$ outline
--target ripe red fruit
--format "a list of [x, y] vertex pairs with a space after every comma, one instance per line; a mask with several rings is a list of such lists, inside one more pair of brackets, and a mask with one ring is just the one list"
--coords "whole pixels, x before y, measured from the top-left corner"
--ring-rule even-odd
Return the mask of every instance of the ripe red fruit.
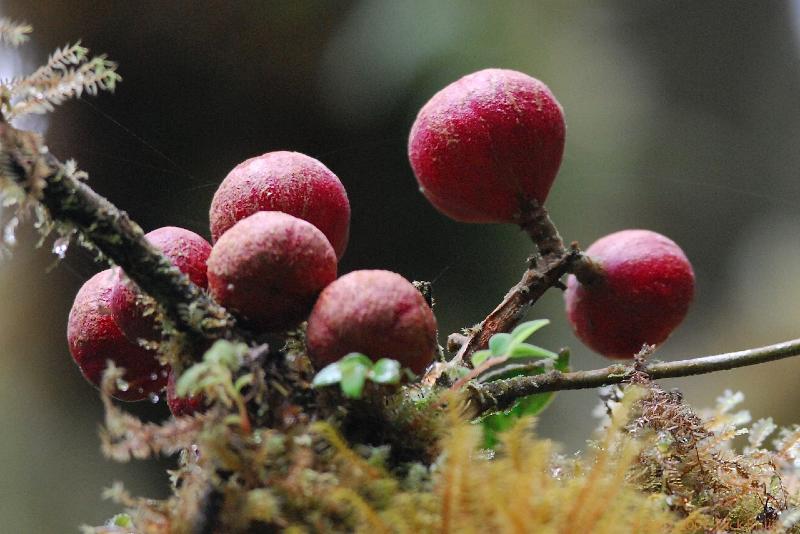
[[242, 319], [247, 326], [259, 331], [278, 331], [294, 327], [305, 318], [319, 292], [337, 277], [337, 260], [334, 250], [321, 231], [311, 224], [296, 217], [277, 211], [261, 211], [239, 221], [215, 243], [208, 261], [209, 291], [215, 299]]
[[333, 247], [339, 259], [343, 255], [348, 241], [350, 218], [350, 207], [346, 192], [338, 177], [318, 160], [297, 152], [278, 151], [264, 154], [247, 160], [235, 167], [225, 178], [214, 195], [209, 212], [212, 238], [214, 243], [237, 222], [258, 211], [281, 211], [309, 222], [321, 230]]
[[[203, 289], [207, 289], [206, 262], [211, 250], [211, 245], [199, 235], [186, 229], [168, 226], [157, 229], [147, 234], [146, 239], [163, 253], [181, 272], [185, 273], [194, 284]], [[117, 324], [132, 342], [140, 339], [155, 340], [161, 337], [152, 315], [145, 315], [146, 307], [141, 304], [139, 297], [141, 293], [137, 286], [119, 271], [120, 275], [113, 288], [111, 300], [111, 311]]]
[[562, 108], [546, 85], [536, 79], [517, 71], [501, 69], [486, 69], [463, 77], [438, 92], [421, 109], [411, 130], [408, 147], [409, 158], [422, 192], [435, 207], [447, 216], [462, 222], [516, 222], [521, 207], [533, 200], [544, 203], [561, 163], [565, 139], [565, 127]]
[[203, 412], [205, 409], [204, 399], [202, 394], [186, 397], [178, 397], [176, 390], [176, 378], [173, 370], [170, 370], [166, 388], [166, 397], [168, 406], [172, 414], [177, 417], [188, 415], [192, 415]]
[[69, 350], [85, 378], [95, 386], [99, 386], [107, 360], [113, 361], [115, 365], [125, 368], [123, 379], [127, 387], [118, 385], [114, 396], [120, 400], [131, 401], [142, 400], [162, 390], [166, 382], [166, 369], [161, 366], [154, 351], [148, 350], [128, 340], [114, 321], [109, 308], [112, 288], [116, 275], [109, 269], [95, 275], [84, 284], [76, 296], [68, 320], [67, 335]]
[[309, 356], [317, 370], [352, 352], [363, 353], [375, 361], [381, 358], [393, 358], [419, 375], [431, 363], [437, 348], [437, 325], [434, 315], [421, 294], [414, 286], [399, 274], [381, 270], [364, 270], [352, 272], [338, 279], [323, 290], [308, 319], [307, 342]]
[[597, 352], [611, 358], [632, 358], [642, 347], [644, 343], [657, 345], [663, 342], [685, 317], [694, 294], [694, 274], [691, 264], [679, 246], [667, 237], [648, 230], [625, 230], [605, 236], [586, 249], [586, 254], [602, 268], [601, 276], [587, 284], [582, 284], [573, 276], [569, 277], [565, 298], [568, 318], [577, 336], [588, 346]]

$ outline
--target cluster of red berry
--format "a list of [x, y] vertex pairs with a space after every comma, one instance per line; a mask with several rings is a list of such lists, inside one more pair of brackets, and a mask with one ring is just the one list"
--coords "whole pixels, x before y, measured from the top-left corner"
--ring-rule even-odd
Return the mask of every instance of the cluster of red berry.
[[[435, 317], [420, 292], [401, 276], [384, 270], [355, 271], [337, 279], [337, 262], [348, 245], [350, 205], [344, 188], [338, 178], [318, 160], [295, 152], [272, 152], [243, 162], [229, 173], [215, 194], [209, 211], [213, 246], [192, 231], [174, 227], [159, 228], [145, 237], [190, 278], [254, 332], [279, 332], [293, 329], [306, 319], [308, 355], [317, 370], [353, 351], [375, 358], [390, 357], [419, 374], [430, 364], [437, 349]], [[464, 222], [519, 222], [519, 212], [532, 202], [544, 203], [562, 160], [565, 132], [562, 108], [543, 82], [511, 70], [489, 69], [465, 77], [440, 91], [422, 108], [410, 133], [409, 158], [424, 195], [444, 214]], [[570, 278], [566, 293], [568, 316], [578, 335], [594, 350], [611, 357], [630, 357], [645, 343], [660, 344], [684, 317], [693, 294], [694, 276], [687, 258], [673, 241], [651, 231], [629, 230], [604, 237], [586, 250], [602, 271], [589, 285]], [[175, 415], [191, 413], [202, 406], [200, 399], [180, 399], [175, 396], [175, 379], [143, 341], [157, 340], [161, 334], [137, 287], [117, 268], [96, 274], [79, 291], [69, 316], [68, 337], [70, 351], [85, 377], [97, 386], [108, 359], [127, 370], [114, 395], [123, 400], [139, 400], [157, 395], [166, 387], [169, 406]]]
[[[436, 321], [422, 294], [408, 281], [393, 272], [373, 270], [355, 271], [337, 279], [337, 264], [347, 245], [351, 211], [345, 190], [337, 176], [317, 160], [298, 152], [271, 152], [243, 162], [230, 172], [215, 193], [209, 213], [213, 246], [196, 233], [177, 227], [161, 227], [145, 237], [197, 285], [234, 314], [245, 327], [256, 333], [281, 332], [295, 328], [307, 318], [307, 351], [317, 369], [351, 352], [361, 352], [376, 358], [391, 357], [419, 373], [432, 361], [436, 348]], [[168, 406], [176, 416], [194, 412], [202, 406], [201, 399], [176, 397], [174, 373], [162, 366], [147, 342], [159, 340], [162, 335], [138, 288], [117, 268], [98, 273], [81, 287], [70, 312], [67, 335], [71, 353], [87, 380], [98, 386], [108, 359], [127, 370], [114, 395], [121, 400], [135, 401], [159, 395], [166, 385]]]

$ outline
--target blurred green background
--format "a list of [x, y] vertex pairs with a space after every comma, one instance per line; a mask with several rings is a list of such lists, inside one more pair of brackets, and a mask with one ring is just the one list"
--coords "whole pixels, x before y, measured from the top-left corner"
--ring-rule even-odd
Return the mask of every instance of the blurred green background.
[[[414, 279], [433, 280], [442, 343], [448, 333], [479, 321], [518, 279], [532, 245], [513, 226], [461, 225], [440, 216], [419, 194], [406, 157], [407, 133], [418, 109], [435, 91], [466, 73], [490, 66], [518, 69], [546, 81], [564, 107], [569, 128], [564, 163], [547, 204], [564, 237], [587, 245], [606, 233], [635, 226], [656, 230], [678, 241], [694, 264], [699, 289], [687, 320], [657, 354], [662, 360], [743, 348], [798, 337], [800, 289], [800, 148], [800, 10], [790, 2], [741, 0], [572, 2], [568, 1], [396, 1], [389, 0], [250, 2], [0, 0], [0, 14], [34, 24], [34, 38], [17, 59], [4, 52], [0, 59], [4, 77], [32, 70], [56, 47], [77, 40], [119, 62], [124, 81], [115, 94], [66, 105], [43, 123], [51, 150], [62, 159], [73, 157], [91, 175], [91, 185], [130, 213], [146, 230], [177, 224], [207, 235], [207, 208], [217, 184], [236, 163], [266, 151], [289, 148], [317, 157], [337, 173], [347, 188], [353, 211], [351, 242], [340, 271], [384, 267]], [[71, 532], [81, 523], [98, 524], [118, 510], [99, 495], [114, 480], [122, 480], [134, 493], [156, 497], [166, 495], [168, 460], [121, 465], [102, 459], [96, 433], [103, 413], [96, 392], [83, 381], [68, 354], [64, 332], [71, 299], [83, 281], [99, 268], [76, 246], [54, 270], [49, 245], [35, 251], [33, 231], [23, 225], [13, 257], [0, 265], [0, 532]], [[754, 419], [772, 414], [780, 424], [798, 422], [798, 360], [664, 383], [681, 389], [695, 406], [709, 405], [726, 388], [743, 390]], [[594, 428], [595, 391], [563, 392], [540, 420], [540, 434], [564, 443], [566, 453], [581, 449]], [[561, 295], [553, 289], [528, 316], [552, 318], [552, 325], [536, 337], [546, 347], [571, 346], [575, 367], [587, 369], [607, 364], [574, 339], [565, 320]], [[165, 407], [143, 404], [131, 408], [147, 418], [165, 417]]]

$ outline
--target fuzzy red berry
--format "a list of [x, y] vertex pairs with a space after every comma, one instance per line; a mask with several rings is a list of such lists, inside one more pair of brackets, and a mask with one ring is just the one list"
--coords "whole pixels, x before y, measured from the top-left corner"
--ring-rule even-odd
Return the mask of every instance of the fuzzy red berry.
[[608, 235], [598, 240], [586, 250], [586, 254], [600, 266], [601, 274], [586, 284], [582, 284], [573, 276], [569, 277], [565, 298], [568, 318], [577, 336], [588, 346], [597, 352], [611, 358], [631, 358], [646, 344], [657, 345], [663, 342], [685, 317], [694, 294], [694, 274], [690, 262], [677, 244], [663, 235], [648, 230], [625, 230]]
[[176, 389], [176, 379], [174, 371], [170, 370], [168, 380], [166, 386], [166, 398], [168, 406], [172, 414], [177, 417], [188, 415], [192, 415], [203, 412], [205, 409], [204, 398], [202, 394], [186, 397], [178, 397]]
[[305, 318], [320, 291], [337, 277], [337, 258], [331, 245], [319, 229], [302, 219], [278, 211], [261, 211], [239, 221], [215, 243], [208, 261], [209, 291], [216, 300], [241, 318], [248, 327], [258, 331], [278, 331], [294, 327]]
[[349, 273], [336, 280], [323, 291], [309, 316], [307, 332], [307, 349], [312, 362], [317, 369], [336, 361], [350, 352], [361, 352], [375, 361], [383, 357], [395, 359], [416, 373], [422, 373], [432, 361], [437, 349], [437, 324], [432, 311], [419, 291], [403, 277], [396, 273], [380, 270], [363, 270]]
[[[203, 289], [207, 289], [206, 262], [211, 250], [211, 245], [199, 235], [186, 229], [168, 226], [157, 229], [147, 234], [146, 239], [163, 253], [181, 272], [185, 273], [194, 284]], [[120, 271], [119, 279], [114, 285], [111, 300], [111, 310], [116, 322], [129, 339], [133, 341], [140, 339], [155, 340], [161, 337], [152, 315], [148, 315], [147, 311], [140, 298], [141, 293], [137, 286]]]
[[467, 75], [439, 91], [421, 109], [411, 130], [408, 147], [409, 158], [422, 192], [436, 208], [453, 219], [464, 222], [516, 222], [521, 208], [532, 200], [544, 203], [561, 163], [565, 139], [565, 125], [561, 106], [544, 83], [521, 72], [502, 69], [486, 69]]
[[246, 160], [234, 168], [221, 183], [213, 198], [210, 209], [210, 222], [212, 238], [215, 242], [237, 222], [258, 211], [281, 211], [309, 222], [321, 230], [330, 242], [339, 258], [343, 255], [348, 241], [350, 218], [350, 208], [345, 189], [337, 176], [318, 160], [297, 152], [276, 151]]
[[69, 350], [85, 378], [95, 386], [99, 386], [107, 360], [112, 360], [116, 366], [126, 368], [122, 379], [126, 385], [118, 385], [114, 396], [120, 400], [131, 401], [142, 400], [161, 391], [166, 383], [167, 371], [159, 362], [154, 351], [148, 350], [128, 340], [115, 322], [109, 310], [112, 288], [117, 275], [109, 268], [95, 275], [84, 284], [76, 296], [68, 320], [67, 335]]

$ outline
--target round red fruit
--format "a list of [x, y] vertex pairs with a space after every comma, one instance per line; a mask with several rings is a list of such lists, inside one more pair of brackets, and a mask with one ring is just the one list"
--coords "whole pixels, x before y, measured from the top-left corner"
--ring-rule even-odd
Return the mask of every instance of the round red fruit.
[[610, 358], [632, 358], [645, 344], [660, 345], [684, 319], [694, 294], [695, 277], [690, 262], [677, 244], [663, 235], [647, 230], [625, 230], [605, 236], [590, 246], [585, 253], [600, 266], [600, 274], [584, 285], [571, 275], [568, 280], [565, 299], [568, 318], [577, 336], [593, 350]]
[[205, 409], [204, 398], [202, 394], [185, 397], [178, 397], [176, 389], [176, 379], [174, 371], [170, 370], [166, 388], [166, 397], [168, 406], [172, 414], [176, 417], [191, 415], [198, 413], [202, 413]]
[[297, 326], [306, 316], [320, 291], [337, 277], [337, 260], [334, 250], [320, 230], [310, 223], [285, 213], [274, 211], [261, 211], [241, 220], [219, 238], [213, 247], [208, 262], [209, 291], [216, 300], [243, 320], [248, 327], [258, 331], [280, 331]]
[[85, 378], [95, 386], [99, 386], [108, 360], [112, 361], [116, 366], [124, 368], [125, 372], [114, 394], [117, 399], [128, 401], [136, 401], [146, 399], [149, 395], [158, 393], [165, 387], [167, 371], [159, 362], [154, 351], [148, 350], [128, 340], [117, 325], [109, 310], [112, 288], [116, 274], [110, 268], [95, 275], [84, 284], [76, 296], [68, 318], [67, 337], [70, 352]]
[[534, 200], [540, 204], [544, 203], [560, 166], [565, 142], [565, 126], [562, 108], [546, 85], [540, 81], [520, 72], [502, 69], [486, 69], [467, 75], [439, 91], [421, 109], [411, 130], [408, 148], [409, 158], [422, 192], [438, 210], [457, 221], [482, 223], [489, 222], [517, 222], [522, 208]]
[[308, 353], [314, 366], [319, 369], [352, 352], [363, 353], [375, 361], [381, 358], [391, 358], [418, 374], [422, 373], [432, 361], [437, 349], [437, 325], [434, 315], [421, 294], [414, 286], [399, 274], [381, 270], [363, 270], [348, 273], [329, 285], [321, 294], [308, 319], [307, 338]]
[[213, 198], [210, 209], [210, 222], [212, 238], [215, 242], [237, 222], [259, 211], [281, 211], [309, 222], [321, 230], [330, 242], [339, 258], [343, 255], [348, 241], [350, 220], [350, 207], [346, 192], [338, 177], [319, 161], [301, 153], [285, 151], [276, 151], [246, 160], [234, 168], [221, 183]]
[[[211, 245], [199, 235], [186, 229], [168, 226], [157, 229], [147, 234], [146, 239], [163, 253], [180, 271], [187, 275], [194, 284], [203, 289], [207, 289], [206, 262], [211, 250]], [[131, 341], [135, 341], [139, 339], [156, 340], [160, 338], [160, 332], [151, 313], [148, 313], [141, 300], [141, 290], [119, 270], [119, 277], [114, 285], [111, 300], [111, 311], [117, 324]]]

